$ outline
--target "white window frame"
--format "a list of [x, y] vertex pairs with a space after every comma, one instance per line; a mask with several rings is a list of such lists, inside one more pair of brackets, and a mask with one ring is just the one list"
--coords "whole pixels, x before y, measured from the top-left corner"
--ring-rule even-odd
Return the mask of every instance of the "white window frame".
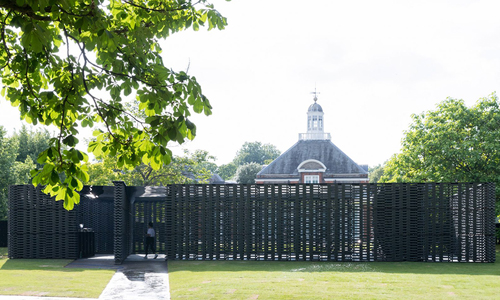
[[319, 175], [304, 175], [304, 183], [308, 183], [315, 184], [319, 183]]

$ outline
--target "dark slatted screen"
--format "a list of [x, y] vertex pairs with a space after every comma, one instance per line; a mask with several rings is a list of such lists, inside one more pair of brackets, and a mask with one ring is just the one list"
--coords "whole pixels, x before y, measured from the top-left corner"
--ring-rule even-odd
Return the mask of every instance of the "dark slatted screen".
[[166, 222], [167, 254], [169, 259], [218, 260], [307, 260], [330, 261], [412, 261], [491, 262], [495, 260], [494, 211], [494, 184], [443, 184], [427, 183], [423, 184], [345, 184], [311, 185], [173, 185], [167, 187]]
[[41, 192], [41, 188], [35, 188], [32, 186], [25, 185], [21, 186], [11, 186], [9, 190], [9, 211], [8, 215], [9, 227], [9, 233], [8, 254], [10, 258], [77, 258], [78, 254], [78, 217], [77, 210], [70, 211], [66, 211], [63, 207], [62, 201], [57, 201]]
[[114, 253], [116, 262], [121, 263], [131, 253], [142, 252], [143, 238], [148, 222], [153, 220], [157, 234], [157, 251], [167, 253], [169, 259], [218, 260], [304, 260], [327, 261], [419, 261], [454, 262], [495, 262], [495, 203], [494, 184], [486, 183], [365, 184], [281, 185], [168, 185], [160, 197], [141, 198], [132, 196], [140, 189], [143, 193], [145, 188], [127, 187], [121, 182], [116, 182], [114, 187], [86, 187], [82, 192], [82, 202], [72, 211], [65, 211], [63, 205], [31, 186], [12, 186], [9, 190], [9, 258], [76, 258], [78, 254], [78, 232], [79, 224], [92, 228], [96, 234], [96, 252], [101, 253]]

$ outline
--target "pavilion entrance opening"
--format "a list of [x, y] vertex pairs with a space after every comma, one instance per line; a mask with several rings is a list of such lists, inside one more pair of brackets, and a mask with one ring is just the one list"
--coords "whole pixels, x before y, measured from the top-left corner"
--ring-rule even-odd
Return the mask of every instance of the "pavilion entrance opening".
[[165, 254], [166, 249], [165, 220], [165, 204], [166, 200], [164, 187], [135, 187], [134, 195], [132, 198], [132, 210], [131, 208], [132, 220], [131, 224], [132, 228], [132, 236], [131, 240], [132, 244], [132, 254], [145, 254], [145, 240], [149, 222], [153, 222], [153, 227], [155, 231], [155, 252], [161, 254]]

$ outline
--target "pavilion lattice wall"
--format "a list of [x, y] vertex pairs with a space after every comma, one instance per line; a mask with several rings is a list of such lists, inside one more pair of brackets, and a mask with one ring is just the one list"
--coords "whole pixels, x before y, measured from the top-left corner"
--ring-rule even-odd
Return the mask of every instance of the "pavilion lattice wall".
[[8, 254], [10, 258], [78, 258], [78, 215], [77, 210], [70, 211], [66, 211], [63, 207], [62, 201], [57, 201], [42, 192], [40, 188], [35, 188], [29, 185], [19, 185], [9, 187], [9, 206], [8, 219], [9, 225], [8, 248]]
[[173, 185], [167, 187], [166, 220], [167, 255], [169, 259], [214, 260], [306, 260], [329, 261], [404, 261], [491, 262], [495, 261], [494, 194], [494, 184], [444, 183], [426, 183], [422, 184], [345, 184], [311, 185]]
[[[95, 253], [114, 254], [113, 246], [114, 228], [113, 214], [114, 210], [113, 203], [113, 187], [85, 187], [82, 191], [80, 204], [75, 206], [75, 210], [69, 211], [64, 209], [62, 201], [57, 201], [42, 192], [40, 188], [36, 188], [30, 185], [16, 185], [9, 188], [9, 234], [8, 253], [10, 258], [79, 258], [78, 235], [81, 223], [86, 228], [91, 228], [95, 233]], [[108, 196], [102, 193], [107, 190]]]
[[121, 182], [116, 182], [114, 187], [86, 187], [82, 192], [81, 203], [72, 211], [66, 211], [60, 201], [56, 201], [32, 186], [11, 186], [9, 190], [9, 258], [78, 258], [78, 224], [92, 228], [96, 234], [96, 253], [115, 253], [115, 262], [120, 263], [130, 254], [141, 252], [143, 234], [148, 220], [153, 221], [158, 231], [157, 246], [169, 259], [216, 260], [306, 260], [329, 261], [424, 261], [457, 262], [495, 262], [495, 205], [494, 184], [486, 183], [365, 184], [291, 185], [175, 185], [164, 187], [161, 197], [143, 199], [136, 194], [145, 188], [127, 187]]

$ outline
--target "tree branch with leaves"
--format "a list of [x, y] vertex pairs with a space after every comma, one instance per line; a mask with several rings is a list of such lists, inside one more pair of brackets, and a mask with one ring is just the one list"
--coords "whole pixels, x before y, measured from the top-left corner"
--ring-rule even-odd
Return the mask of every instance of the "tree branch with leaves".
[[[197, 80], [183, 71], [177, 72], [166, 67], [163, 63], [159, 40], [190, 27], [197, 31], [201, 26], [208, 25], [208, 29], [224, 29], [228, 22], [211, 4], [204, 0], [194, 2], [182, 0], [147, 1], [123, 0], [0, 0], [0, 59], [2, 88], [1, 95], [20, 110], [22, 119], [29, 123], [57, 126], [59, 134], [50, 140], [50, 146], [40, 154], [37, 161], [43, 168], [32, 171], [33, 183], [45, 185], [44, 191], [63, 201], [65, 208], [70, 209], [79, 201], [78, 191], [89, 178], [86, 170], [87, 152], [76, 149], [79, 141], [76, 137], [82, 127], [92, 127], [101, 124], [102, 128], [94, 132], [95, 139], [89, 143], [88, 151], [99, 157], [105, 155], [116, 156], [119, 167], [132, 169], [143, 163], [157, 169], [170, 163], [172, 156], [168, 144], [172, 142], [181, 143], [196, 136], [196, 127], [189, 119], [192, 112], [210, 115], [212, 108], [208, 99], [204, 96]], [[126, 100], [134, 96], [147, 118], [139, 119], [126, 109]]]

